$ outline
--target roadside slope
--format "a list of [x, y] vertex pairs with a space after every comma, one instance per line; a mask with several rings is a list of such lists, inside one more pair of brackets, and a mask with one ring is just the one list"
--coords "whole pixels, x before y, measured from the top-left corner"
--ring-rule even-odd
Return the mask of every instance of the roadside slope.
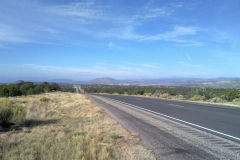
[[15, 160], [35, 159], [62, 160], [85, 159], [96, 159], [101, 160], [120, 159], [124, 160], [151, 159], [155, 159], [151, 152], [138, 144], [140, 138], [136, 135], [133, 135], [128, 132], [119, 124], [109, 116], [100, 108], [91, 102], [86, 96], [78, 94], [57, 92], [31, 96], [26, 96], [10, 98], [14, 103], [23, 105], [27, 112], [26, 120], [9, 129], [4, 129], [0, 127], [0, 159], [5, 160], [10, 159]]

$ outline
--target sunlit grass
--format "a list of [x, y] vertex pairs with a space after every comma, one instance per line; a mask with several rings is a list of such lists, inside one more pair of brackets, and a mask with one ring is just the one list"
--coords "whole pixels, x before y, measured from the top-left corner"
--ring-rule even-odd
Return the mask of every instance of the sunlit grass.
[[7, 160], [68, 160], [79, 159], [92, 160], [96, 159], [100, 160], [121, 159], [141, 159], [138, 157], [153, 159], [153, 157], [148, 150], [137, 144], [140, 138], [130, 134], [124, 129], [114, 120], [108, 116], [105, 112], [94, 104], [86, 97], [82, 95], [71, 93], [64, 93], [58, 92], [31, 96], [27, 96], [11, 98], [14, 103], [23, 106], [26, 111], [27, 111], [25, 125], [20, 128], [7, 131], [0, 132], [0, 160]]

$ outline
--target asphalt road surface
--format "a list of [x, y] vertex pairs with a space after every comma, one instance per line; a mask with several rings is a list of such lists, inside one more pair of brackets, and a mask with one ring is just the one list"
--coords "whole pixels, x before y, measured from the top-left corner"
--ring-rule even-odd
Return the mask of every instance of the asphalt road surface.
[[240, 109], [232, 107], [209, 105], [185, 102], [165, 100], [131, 96], [111, 95], [107, 95], [88, 95], [92, 100], [103, 108], [108, 113], [131, 132], [139, 133], [141, 137], [143, 145], [152, 150], [158, 159], [240, 159], [240, 146], [239, 142], [240, 132]]
[[[156, 112], [182, 120], [188, 122], [219, 132], [223, 133], [240, 139], [240, 108], [233, 107], [227, 106], [222, 106], [210, 105], [195, 103], [191, 103], [178, 101], [164, 100], [152, 98], [137, 97], [133, 96], [109, 95], [100, 95], [102, 96], [123, 102], [134, 105]], [[225, 138], [231, 138], [230, 136]], [[233, 138], [233, 140], [238, 140]]]

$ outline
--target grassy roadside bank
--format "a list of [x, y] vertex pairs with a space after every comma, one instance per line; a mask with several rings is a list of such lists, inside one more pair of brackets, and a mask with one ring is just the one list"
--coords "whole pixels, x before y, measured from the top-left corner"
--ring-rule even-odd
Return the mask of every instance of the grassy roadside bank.
[[15, 97], [9, 99], [15, 104], [22, 105], [26, 111], [26, 119], [18, 125], [7, 130], [0, 127], [0, 160], [10, 160], [30, 160], [43, 159], [52, 160], [59, 159], [57, 160], [89, 159], [93, 160], [96, 159], [100, 160], [117, 159], [128, 159], [132, 160], [139, 159], [154, 159], [154, 158], [150, 151], [138, 144], [139, 140], [140, 140], [138, 135], [130, 134], [119, 124], [105, 113], [105, 112], [90, 101], [86, 96], [72, 93], [55, 92], [38, 95]]

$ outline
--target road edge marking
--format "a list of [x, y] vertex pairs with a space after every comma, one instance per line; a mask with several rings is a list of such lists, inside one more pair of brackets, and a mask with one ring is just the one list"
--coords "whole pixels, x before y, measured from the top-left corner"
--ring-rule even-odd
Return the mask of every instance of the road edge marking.
[[180, 108], [184, 108], [184, 106], [182, 105], [171, 104], [167, 104], [170, 106]]
[[218, 131], [216, 131], [212, 129], [207, 128], [196, 124], [192, 123], [176, 118], [170, 116], [157, 112], [146, 109], [135, 105], [124, 102], [110, 98], [108, 98], [101, 96], [102, 97], [110, 100], [113, 101], [127, 105], [132, 107], [137, 108], [141, 110], [142, 110], [152, 113], [165, 117], [169, 119], [170, 119], [180, 122], [187, 124], [191, 126], [192, 126], [203, 129], [204, 130], [210, 131], [211, 132], [216, 133], [220, 135], [225, 136], [229, 138], [230, 138], [240, 141], [240, 138], [229, 135]]

